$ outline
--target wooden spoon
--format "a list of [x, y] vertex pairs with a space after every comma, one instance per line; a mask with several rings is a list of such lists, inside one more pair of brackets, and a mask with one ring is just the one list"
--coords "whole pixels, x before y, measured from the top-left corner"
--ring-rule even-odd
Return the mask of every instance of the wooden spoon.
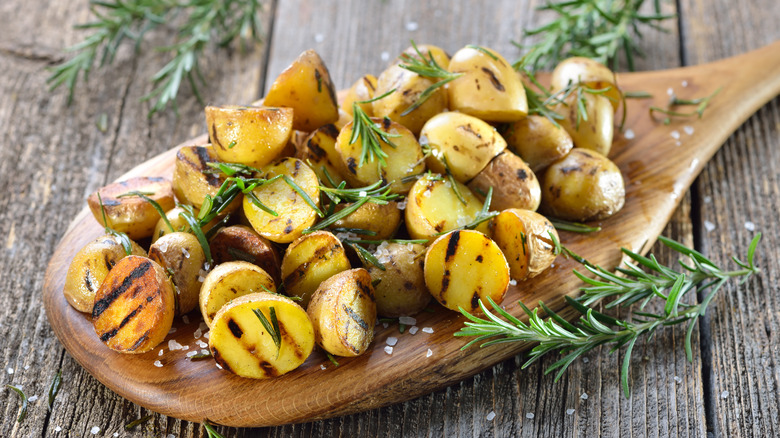
[[[256, 380], [241, 378], [216, 368], [214, 360], [190, 361], [186, 353], [200, 348], [194, 336], [201, 317], [196, 313], [189, 315], [189, 324], [179, 320], [169, 337], [190, 349], [170, 351], [166, 343], [143, 355], [121, 355], [108, 350], [95, 335], [89, 317], [70, 308], [62, 293], [64, 279], [73, 254], [103, 232], [85, 207], [71, 224], [48, 265], [43, 292], [47, 314], [54, 331], [70, 354], [98, 380], [128, 400], [162, 414], [196, 422], [208, 420], [230, 426], [266, 426], [308, 421], [344, 415], [418, 397], [461, 380], [529, 348], [530, 344], [514, 343], [460, 351], [466, 340], [452, 336], [466, 320], [458, 314], [438, 307], [435, 312], [417, 314], [418, 333], [399, 333], [396, 325], [377, 327], [373, 350], [358, 358], [340, 358], [337, 368], [318, 350], [297, 370], [272, 380]], [[562, 242], [590, 261], [612, 270], [621, 262], [620, 246], [645, 254], [661, 232], [690, 184], [731, 133], [762, 105], [780, 93], [780, 41], [747, 54], [699, 66], [662, 71], [618, 74], [619, 85], [625, 90], [642, 90], [653, 94], [653, 99], [629, 100], [627, 126], [635, 135], [617, 137], [611, 155], [627, 181], [627, 201], [622, 211], [601, 223], [602, 231], [588, 235], [561, 233]], [[535, 279], [512, 286], [503, 304], [512, 315], [523, 315], [516, 301], [521, 300], [532, 308], [541, 300], [569, 319], [577, 313], [564, 305], [563, 295], [577, 296], [580, 283], [571, 272], [577, 265], [560, 257], [553, 267]], [[723, 86], [701, 119], [678, 120], [666, 125], [648, 116], [650, 105], [666, 106], [669, 89], [683, 99], [706, 96]], [[171, 176], [177, 147], [141, 164], [119, 179], [135, 176]], [[391, 354], [384, 352], [387, 337], [399, 338]], [[204, 135], [182, 145], [204, 144], [208, 139]]]

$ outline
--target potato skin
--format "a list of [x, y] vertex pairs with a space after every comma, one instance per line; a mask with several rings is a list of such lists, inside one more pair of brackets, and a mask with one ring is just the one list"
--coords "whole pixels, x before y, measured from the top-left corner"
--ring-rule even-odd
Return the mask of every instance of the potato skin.
[[281, 280], [280, 271], [281, 257], [276, 247], [268, 240], [261, 236], [251, 228], [243, 225], [234, 225], [219, 229], [210, 240], [209, 245], [215, 264], [219, 264], [231, 261], [244, 261], [254, 264], [268, 273], [278, 284]]
[[326, 231], [318, 231], [313, 233], [304, 235], [295, 240], [287, 248], [281, 266], [281, 271], [285, 291], [288, 295], [301, 297], [301, 306], [307, 307], [312, 295], [323, 281], [341, 272], [352, 268], [342, 244], [336, 236]]
[[413, 315], [424, 309], [432, 298], [426, 287], [423, 270], [425, 246], [418, 244], [387, 243], [379, 246], [375, 255], [385, 267], [384, 271], [372, 265], [367, 269], [373, 281], [379, 281], [374, 287], [378, 315], [393, 318]]
[[276, 288], [273, 280], [266, 271], [250, 263], [242, 261], [232, 261], [217, 265], [203, 280], [200, 291], [198, 304], [204, 321], [209, 327], [213, 327], [213, 322], [220, 310], [228, 303], [240, 297], [265, 291], [264, 287], [272, 292], [276, 292]]
[[210, 141], [213, 146], [217, 156], [221, 161], [239, 163], [258, 168], [267, 164], [274, 160], [280, 155], [287, 145], [293, 129], [293, 108], [226, 106], [206, 106], [205, 112]]
[[506, 141], [509, 149], [524, 160], [534, 173], [540, 173], [555, 161], [565, 156], [574, 147], [571, 137], [561, 126], [557, 126], [544, 116], [530, 115], [526, 118], [510, 124], [501, 132]]
[[[174, 208], [166, 212], [166, 217], [173, 228], [173, 231], [168, 226], [162, 218], [159, 218], [154, 230], [152, 237], [152, 244], [161, 237], [172, 232], [183, 232], [191, 233], [192, 231], [187, 221], [180, 216], [180, 214], [186, 211], [181, 207], [174, 207]], [[206, 233], [220, 222], [224, 218], [220, 217], [217, 217], [201, 227], [202, 231]], [[194, 208], [194, 214], [197, 218], [198, 209]]]
[[344, 176], [346, 169], [336, 148], [336, 142], [340, 131], [332, 124], [327, 124], [310, 133], [301, 144], [295, 157], [300, 159], [310, 166], [324, 185], [331, 186], [325, 173], [326, 170], [337, 185], [345, 179]]
[[376, 307], [373, 288], [371, 284], [371, 277], [365, 269], [358, 268], [339, 273], [324, 281], [314, 293], [307, 309], [308, 314], [313, 324], [316, 342], [325, 350], [333, 355], [352, 357], [365, 353], [373, 339], [374, 326], [376, 322]]
[[565, 105], [561, 104], [557, 106], [556, 111], [564, 117], [559, 123], [571, 137], [575, 147], [593, 150], [607, 157], [611, 149], [614, 132], [614, 114], [609, 100], [605, 96], [583, 93], [587, 115], [587, 120], [580, 120], [578, 125], [578, 119], [576, 103], [574, 94], [567, 100]]
[[134, 255], [122, 258], [110, 272], [96, 294], [92, 314], [92, 319], [95, 331], [100, 340], [115, 352], [138, 354], [150, 351], [165, 339], [172, 325], [175, 312], [175, 297], [174, 286], [162, 267], [148, 258]]
[[542, 196], [541, 211], [554, 217], [566, 220], [583, 222], [593, 220], [604, 219], [616, 213], [623, 207], [625, 200], [625, 191], [624, 182], [620, 171], [612, 161], [597, 152], [575, 147], [567, 156], [551, 165], [545, 172], [541, 182], [542, 188]]
[[[366, 202], [351, 214], [335, 222], [330, 228], [352, 228], [372, 231], [377, 234], [371, 235], [355, 233], [360, 238], [371, 240], [382, 240], [391, 238], [396, 232], [400, 226], [402, 211], [398, 209], [398, 203], [392, 201], [385, 204], [378, 204], [371, 202]], [[338, 204], [335, 210], [337, 212], [349, 206], [351, 204]]]
[[152, 244], [149, 250], [149, 258], [163, 267], [174, 283], [176, 295], [176, 315], [183, 315], [197, 308], [201, 284], [198, 280], [199, 274], [206, 260], [204, 252], [198, 240], [192, 233], [176, 232], [165, 235]]
[[[212, 145], [205, 146], [187, 146], [180, 148], [176, 155], [172, 184], [173, 191], [180, 203], [191, 205], [197, 209], [201, 208], [206, 195], [214, 197], [225, 180], [224, 175], [212, 173], [213, 169], [208, 165], [219, 161]], [[236, 198], [226, 209], [226, 213], [237, 209], [240, 205], [240, 199]]]
[[394, 90], [391, 94], [372, 103], [374, 117], [387, 117], [409, 129], [413, 134], [418, 135], [426, 121], [435, 115], [446, 110], [448, 106], [447, 93], [444, 87], [439, 87], [419, 106], [407, 114], [402, 115], [419, 100], [421, 94], [437, 81], [431, 78], [427, 78], [396, 65], [392, 65], [382, 72], [378, 79], [375, 95], [379, 96]]
[[163, 211], [171, 210], [175, 204], [171, 182], [165, 178], [157, 177], [135, 177], [127, 180], [110, 184], [101, 188], [89, 196], [87, 200], [90, 210], [99, 224], [104, 225], [100, 201], [102, 201], [108, 227], [127, 234], [130, 239], [136, 240], [151, 237], [159, 216], [155, 208], [143, 198], [137, 196], [119, 197], [134, 190], [142, 193], [159, 204]]
[[609, 68], [595, 60], [584, 57], [571, 57], [558, 63], [551, 76], [551, 88], [556, 91], [564, 89], [569, 83], [582, 83], [593, 89], [603, 89], [609, 87], [611, 88], [603, 94], [608, 97], [614, 112], [616, 112], [622, 98], [620, 90], [617, 85], [616, 75]]
[[503, 210], [509, 208], [519, 208], [536, 211], [541, 201], [541, 191], [539, 182], [534, 173], [519, 157], [508, 151], [504, 151], [493, 159], [480, 173], [469, 182], [468, 187], [478, 194], [487, 194], [489, 189], [493, 188], [490, 210]]
[[[66, 299], [71, 306], [80, 312], [91, 313], [93, 307], [95, 295], [111, 269], [115, 266], [118, 261], [127, 256], [124, 247], [115, 236], [107, 234], [89, 243], [79, 250], [72, 260], [66, 275], [63, 291]], [[146, 256], [146, 251], [134, 242], [132, 242], [132, 255]]]
[[519, 281], [534, 277], [550, 267], [556, 257], [554, 245], [550, 233], [558, 239], [557, 232], [553, 225], [543, 216], [532, 211], [512, 208], [504, 210], [490, 221], [490, 236], [504, 253], [510, 268], [512, 278]]

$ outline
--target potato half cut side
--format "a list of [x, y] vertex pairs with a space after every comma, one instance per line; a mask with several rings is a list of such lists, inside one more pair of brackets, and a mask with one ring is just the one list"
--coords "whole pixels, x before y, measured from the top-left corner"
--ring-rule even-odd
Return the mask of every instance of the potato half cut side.
[[173, 232], [165, 235], [152, 244], [149, 250], [149, 258], [163, 267], [175, 286], [176, 298], [176, 315], [183, 315], [197, 308], [201, 284], [198, 279], [206, 259], [203, 249], [195, 235], [182, 232]]
[[99, 224], [104, 225], [101, 201], [105, 213], [106, 225], [115, 230], [126, 233], [134, 241], [152, 236], [156, 224], [160, 217], [157, 211], [151, 203], [139, 196], [122, 196], [134, 192], [139, 192], [158, 203], [164, 212], [174, 208], [175, 204], [171, 182], [165, 178], [157, 177], [135, 177], [127, 180], [110, 184], [101, 188], [89, 196], [87, 202], [92, 213]]
[[307, 307], [313, 293], [317, 290], [321, 283], [334, 275], [351, 268], [350, 264], [342, 244], [338, 238], [329, 232], [325, 231], [320, 231], [301, 236], [289, 245], [282, 261], [281, 270], [283, 281], [287, 295], [300, 297], [302, 306]]
[[[454, 189], [452, 183], [437, 176], [426, 175], [416, 181], [409, 193], [405, 212], [405, 221], [409, 234], [415, 239], [432, 239], [440, 234], [466, 225], [475, 220], [483, 205], [482, 201], [466, 186], [456, 181]], [[459, 192], [465, 203], [458, 198]], [[479, 229], [488, 229], [483, 222], [484, 227]]]
[[234, 261], [219, 264], [206, 276], [200, 289], [199, 304], [204, 321], [211, 328], [213, 324], [213, 320], [221, 308], [230, 301], [242, 296], [267, 291], [276, 292], [276, 288], [272, 278], [267, 272], [255, 265], [242, 261]]
[[309, 357], [314, 345], [314, 334], [312, 324], [303, 308], [287, 298], [280, 295], [265, 293], [253, 293], [233, 300], [218, 312], [212, 323], [209, 340], [209, 348], [218, 365], [224, 369], [243, 377], [263, 379], [282, 375], [298, 367]]
[[109, 273], [96, 295], [92, 313], [92, 319], [95, 331], [100, 340], [114, 351], [125, 353], [143, 353], [151, 350], [164, 340], [172, 325], [175, 312], [175, 297], [173, 284], [162, 267], [148, 258], [139, 256], [129, 256], [120, 260]]
[[495, 303], [500, 303], [504, 298], [510, 279], [510, 269], [505, 257], [496, 243], [480, 232], [471, 230], [461, 230], [445, 234], [432, 243], [425, 257], [424, 270], [425, 283], [431, 294], [445, 307], [457, 311], [461, 308], [470, 313], [478, 309], [480, 300], [488, 304], [485, 300], [489, 296]]
[[491, 237], [501, 249], [509, 263], [512, 279], [521, 280], [534, 277], [550, 267], [556, 257], [553, 238], [558, 239], [558, 234], [554, 227], [544, 216], [528, 210], [516, 209], [506, 209], [491, 220], [490, 225]]
[[260, 167], [269, 163], [278, 157], [287, 145], [293, 129], [293, 110], [289, 108], [228, 106], [207, 106], [205, 110], [206, 120], [210, 140], [218, 157], [221, 161], [245, 164], [254, 167]]

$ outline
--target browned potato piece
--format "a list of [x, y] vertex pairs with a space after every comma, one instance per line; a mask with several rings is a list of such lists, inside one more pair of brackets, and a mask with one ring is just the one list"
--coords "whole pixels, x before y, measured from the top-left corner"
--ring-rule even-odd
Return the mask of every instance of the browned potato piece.
[[[252, 192], [254, 197], [277, 214], [276, 216], [265, 211], [255, 204], [252, 196], [244, 196], [243, 207], [244, 213], [254, 229], [262, 236], [276, 243], [289, 243], [301, 235], [304, 230], [314, 224], [317, 217], [316, 211], [291, 187], [284, 180], [280, 179], [270, 184], [255, 188]], [[318, 206], [320, 199], [320, 192], [317, 177], [313, 170], [301, 161], [294, 158], [284, 158], [279, 161], [263, 169], [265, 177], [269, 179], [277, 175], [288, 175], [309, 197]]]
[[530, 115], [524, 119], [509, 124], [503, 132], [508, 148], [524, 160], [534, 173], [538, 173], [546, 168], [555, 161], [565, 156], [573, 147], [571, 136], [559, 125], [557, 126], [545, 117], [537, 115]]
[[297, 158], [301, 159], [312, 168], [324, 185], [331, 186], [325, 172], [327, 172], [337, 185], [345, 179], [344, 176], [346, 169], [336, 148], [336, 142], [340, 131], [333, 124], [327, 124], [310, 133], [302, 143], [298, 151]]
[[503, 57], [494, 51], [485, 48], [469, 47], [464, 47], [454, 54], [450, 61], [448, 70], [453, 73], [463, 73], [463, 75], [448, 84], [449, 109], [472, 115], [486, 121], [497, 122], [514, 122], [527, 116], [528, 108], [525, 91], [519, 75]]
[[258, 168], [269, 163], [278, 157], [287, 146], [293, 127], [293, 110], [289, 108], [226, 106], [207, 106], [205, 111], [210, 140], [218, 157], [222, 161], [243, 164]]
[[314, 327], [315, 340], [325, 351], [338, 356], [357, 356], [366, 352], [373, 339], [374, 326], [376, 322], [376, 307], [373, 288], [371, 284], [371, 277], [365, 269], [358, 268], [339, 273], [324, 281], [314, 293], [307, 309], [308, 314]]
[[621, 209], [625, 201], [625, 191], [624, 182], [620, 171], [614, 163], [599, 153], [586, 149], [574, 148], [567, 156], [550, 166], [545, 172], [542, 178], [542, 211], [561, 219], [582, 222], [607, 218]]
[[160, 265], [169, 275], [175, 287], [176, 304], [176, 315], [183, 315], [197, 308], [201, 284], [198, 278], [206, 260], [204, 252], [198, 240], [192, 233], [176, 232], [165, 235], [152, 244], [149, 250], [149, 258]]
[[386, 270], [382, 270], [372, 265], [367, 269], [375, 284], [374, 288], [378, 315], [392, 318], [413, 315], [424, 309], [430, 301], [431, 296], [426, 287], [423, 272], [425, 246], [418, 244], [384, 243], [378, 247], [375, 256], [384, 266]]
[[532, 278], [550, 267], [556, 257], [554, 245], [550, 233], [558, 240], [558, 235], [553, 225], [543, 216], [532, 211], [512, 208], [504, 210], [490, 221], [491, 237], [501, 249], [505, 256], [510, 267], [512, 277], [516, 280], [523, 280], [527, 278]]
[[281, 281], [280, 270], [281, 258], [278, 251], [274, 245], [251, 228], [243, 225], [234, 225], [219, 229], [211, 239], [209, 243], [212, 256], [216, 265], [231, 261], [245, 261], [258, 266], [268, 273], [277, 283]]
[[[152, 237], [152, 243], [156, 242], [156, 240], [165, 235], [174, 232], [184, 232], [191, 233], [192, 231], [187, 221], [182, 218], [180, 214], [186, 211], [181, 207], [174, 207], [174, 208], [166, 212], [166, 216], [173, 229], [172, 231], [161, 217], [155, 226], [155, 227]], [[200, 227], [204, 233], [205, 233], [218, 224], [223, 218], [219, 217]], [[197, 217], [198, 213], [198, 209], [194, 209], [194, 216]]]
[[609, 68], [595, 60], [584, 57], [571, 57], [557, 64], [551, 76], [551, 88], [556, 91], [564, 89], [570, 82], [574, 84], [581, 83], [586, 85], [590, 88], [597, 89], [611, 88], [603, 94], [608, 97], [614, 112], [616, 112], [622, 98], [621, 93], [617, 85], [616, 75]]
[[288, 295], [300, 297], [302, 306], [307, 307], [312, 295], [321, 283], [334, 275], [352, 268], [346, 254], [344, 248], [338, 238], [329, 232], [323, 231], [318, 231], [313, 233], [301, 236], [288, 246], [282, 261], [281, 270], [285, 291]]
[[457, 311], [461, 308], [469, 313], [479, 309], [479, 302], [489, 297], [498, 304], [503, 300], [510, 281], [510, 270], [504, 255], [496, 243], [480, 232], [471, 230], [460, 230], [443, 235], [431, 244], [426, 255], [424, 265], [424, 276], [426, 285], [431, 295], [445, 307]]
[[354, 143], [350, 143], [353, 123], [347, 124], [341, 131], [337, 139], [336, 148], [340, 155], [346, 170], [344, 175], [353, 187], [364, 187], [381, 180], [386, 183], [391, 183], [391, 192], [396, 193], [404, 193], [408, 192], [413, 182], [402, 183], [403, 178], [421, 173], [425, 170], [424, 156], [421, 147], [413, 133], [403, 126], [388, 119], [372, 118], [373, 122], [380, 125], [383, 131], [395, 137], [390, 138], [395, 147], [380, 141], [382, 151], [389, 155], [384, 159], [387, 165], [380, 168], [378, 159], [370, 155], [368, 160], [361, 164], [362, 148], [362, 137], [358, 137]]
[[612, 145], [614, 130], [614, 114], [608, 99], [604, 96], [587, 93], [583, 93], [587, 115], [587, 120], [579, 118], [574, 94], [566, 101], [566, 105], [562, 104], [557, 107], [556, 111], [564, 117], [559, 123], [571, 137], [575, 147], [593, 150], [604, 156], [608, 155]]
[[[335, 222], [330, 228], [352, 228], [372, 231], [377, 233], [373, 235], [356, 233], [359, 238], [371, 240], [383, 240], [391, 238], [395, 233], [400, 225], [402, 212], [398, 207], [398, 202], [389, 202], [386, 204], [378, 204], [370, 202], [366, 202], [354, 212], [347, 216]], [[339, 211], [347, 207], [352, 204], [338, 204], [334, 211]]]
[[415, 135], [419, 134], [426, 121], [435, 115], [447, 109], [447, 93], [444, 87], [439, 87], [418, 107], [407, 113], [410, 108], [415, 105], [423, 92], [438, 81], [434, 79], [425, 77], [396, 65], [392, 65], [382, 72], [378, 79], [375, 95], [380, 96], [393, 90], [391, 94], [373, 102], [373, 116], [378, 117], [386, 117], [406, 127]]
[[[95, 294], [110, 271], [119, 260], [127, 256], [124, 246], [115, 236], [107, 234], [89, 243], [77, 252], [69, 267], [63, 288], [64, 295], [69, 304], [80, 312], [91, 313], [94, 302]], [[133, 241], [131, 254], [145, 256], [146, 252]]]
[[217, 265], [202, 281], [198, 302], [203, 320], [209, 327], [213, 327], [213, 321], [217, 314], [226, 304], [239, 297], [265, 291], [276, 292], [275, 283], [269, 274], [260, 267], [244, 261], [232, 261]]
[[[180, 203], [191, 205], [197, 209], [201, 208], [207, 194], [213, 198], [226, 178], [221, 174], [212, 173], [214, 169], [207, 164], [219, 161], [212, 145], [204, 146], [185, 146], [177, 151], [172, 183], [173, 191]], [[224, 213], [236, 210], [242, 204], [239, 197], [228, 206]]]
[[420, 144], [431, 147], [431, 154], [426, 160], [426, 164], [432, 171], [442, 174], [446, 171], [444, 163], [445, 159], [453, 176], [459, 181], [465, 183], [475, 177], [489, 162], [506, 148], [506, 142], [498, 133], [494, 127], [475, 117], [466, 114], [455, 112], [444, 112], [433, 117], [425, 123], [420, 135]]
[[174, 286], [162, 267], [148, 258], [134, 255], [121, 259], [110, 272], [96, 294], [92, 314], [92, 320], [96, 334], [102, 342], [114, 351], [137, 354], [148, 352], [164, 340], [172, 326], [175, 310], [175, 299]]
[[320, 56], [314, 50], [308, 50], [303, 53], [275, 79], [264, 99], [264, 104], [270, 106], [288, 107], [294, 109], [293, 122], [293, 128], [303, 131], [310, 132], [326, 124], [333, 123], [338, 120], [338, 107], [335, 90], [328, 70]]
[[[134, 191], [142, 193], [159, 204], [163, 211], [171, 210], [175, 204], [171, 182], [165, 178], [155, 177], [135, 177], [124, 181], [113, 183], [101, 188], [89, 196], [87, 201], [91, 211], [96, 220], [102, 225], [106, 225], [114, 230], [126, 233], [131, 239], [136, 240], [151, 237], [159, 217], [157, 210], [151, 204], [141, 197], [137, 196], [121, 196]], [[103, 215], [98, 194], [100, 195], [107, 224], [103, 223]]]
[[490, 207], [493, 210], [503, 210], [507, 208], [521, 208], [529, 210], [536, 210], [541, 200], [541, 191], [539, 182], [534, 173], [519, 157], [508, 151], [504, 151], [493, 159], [480, 173], [469, 182], [468, 187], [477, 194], [487, 194], [489, 189], [493, 187], [492, 199]]
[[334, 125], [339, 131], [343, 129], [348, 123], [352, 122], [353, 118], [350, 114], [345, 111], [341, 109], [339, 109], [339, 118], [334, 124]]
[[418, 51], [428, 60], [432, 58], [440, 67], [446, 70], [449, 66], [450, 58], [448, 54], [441, 48], [437, 46], [425, 44], [418, 45], [416, 50], [414, 46], [410, 46], [404, 50], [400, 56], [396, 59], [395, 64], [401, 63], [405, 63], [405, 55], [416, 59], [421, 60]]
[[[368, 74], [363, 76], [354, 83], [346, 93], [342, 102], [340, 108], [351, 116], [353, 115], [353, 103], [357, 101], [368, 101], [374, 97], [377, 86], [377, 79], [374, 75]], [[359, 106], [369, 117], [373, 117], [373, 107], [371, 103], [360, 103]]]

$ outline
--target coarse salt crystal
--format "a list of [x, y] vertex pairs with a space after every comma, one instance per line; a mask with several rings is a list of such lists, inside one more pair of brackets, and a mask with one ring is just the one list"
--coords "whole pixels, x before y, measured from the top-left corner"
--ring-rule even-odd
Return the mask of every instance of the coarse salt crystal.
[[165, 349], [161, 348], [158, 353], [158, 356], [162, 356], [164, 352], [164, 350]]
[[383, 51], [382, 53], [381, 51], [380, 57], [382, 61], [387, 61], [390, 59], [390, 55], [389, 52]]
[[424, 332], [429, 334], [434, 332], [433, 328], [431, 327], [425, 327], [421, 330]]
[[526, 414], [526, 418], [529, 419], [533, 419], [535, 415], [534, 414], [529, 412], [529, 413]]
[[694, 128], [691, 126], [687, 125], [683, 127], [684, 132], [688, 135], [692, 135], [694, 132]]
[[682, 382], [682, 378], [678, 376], [674, 376], [674, 381], [678, 383], [681, 383]]
[[202, 276], [198, 276], [198, 281], [199, 283], [203, 283], [205, 280], [206, 279]]
[[182, 318], [182, 322], [183, 320], [184, 324], [189, 324], [190, 322], [189, 317], [187, 315], [183, 315]]
[[710, 204], [712, 201], [712, 197], [710, 196], [705, 196], [703, 199], [704, 203], [706, 204]]
[[14, 373], [14, 369], [12, 368], [8, 368], [7, 371], [8, 374], [12, 374]]
[[671, 87], [667, 89], [667, 93], [669, 96], [673, 96], [674, 95], [674, 91]]
[[215, 362], [216, 367], [221, 370], [223, 369], [220, 364], [216, 363]]
[[182, 248], [182, 253], [185, 258], [190, 258], [190, 253], [185, 249], [187, 248]]
[[207, 348], [208, 346], [208, 344], [202, 341], [199, 340], [195, 343], [201, 348]]
[[396, 204], [398, 209], [401, 210], [405, 210], [407, 204], [407, 200], [405, 198], [404, 200], [399, 202]]
[[175, 340], [172, 339], [168, 341], [168, 349], [171, 351], [180, 350], [178, 349], [183, 349], [183, 346], [180, 344]]
[[724, 390], [720, 395], [720, 396], [722, 399], [726, 399], [729, 395], [729, 391], [728, 390]]
[[402, 324], [412, 326], [416, 324], [416, 318], [408, 316], [401, 316], [399, 319], [399, 323]]
[[169, 434], [168, 433], [167, 438], [175, 438], [177, 437], [173, 434]]
[[194, 350], [187, 353], [186, 352], [186, 357], [190, 357], [194, 356], [198, 354], [198, 351], [196, 350]]
[[746, 221], [744, 225], [746, 230], [751, 231], [755, 231], [755, 225], [754, 223], [750, 221]]
[[675, 145], [679, 147], [682, 144], [681, 141], [677, 141], [676, 140]]
[[388, 328], [389, 326], [390, 325], [386, 322], [384, 322], [382, 323], [383, 327], [384, 328]]
[[38, 396], [36, 395], [34, 395], [28, 398], [28, 402], [33, 402], [37, 400], [38, 398]]
[[680, 139], [680, 135], [679, 131], [675, 130], [670, 133], [670, 134], [672, 138], [676, 139]]
[[321, 370], [325, 370], [327, 369], [325, 365], [323, 364], [320, 365]]
[[709, 221], [705, 220], [704, 223], [705, 229], [709, 232], [713, 231], [716, 227], [715, 224]]
[[319, 43], [323, 42], [325, 38], [323, 34], [317, 33], [314, 37], [315, 42]]
[[157, 247], [161, 253], [163, 253], [167, 252], [168, 246], [168, 245], [167, 241], [165, 241], [161, 243]]
[[386, 344], [390, 346], [395, 346], [397, 343], [398, 339], [395, 337], [388, 337], [386, 340]]
[[393, 347], [389, 346], [385, 346], [384, 349], [385, 353], [389, 354], [387, 355], [392, 355], [393, 351]]
[[155, 362], [153, 363], [155, 367], [163, 367], [163, 365], [161, 361], [159, 360], [155, 360], [157, 361], [153, 361]]
[[199, 354], [206, 355], [210, 354], [209, 350], [205, 349], [203, 349], [199, 352], [201, 353]]
[[583, 363], [587, 363], [589, 362], [589, 358], [587, 357], [583, 357], [582, 361]]
[[496, 414], [494, 411], [492, 411], [487, 414], [486, 419], [487, 421], [491, 421], [495, 418]]
[[359, 194], [360, 197], [365, 197], [367, 196], [367, 192], [365, 191], [360, 191]]
[[418, 331], [420, 329], [416, 326], [411, 326], [408, 331], [411, 335], [415, 335]]
[[515, 279], [511, 279], [509, 282], [510, 285], [515, 286], [517, 285], [517, 281]]
[[627, 129], [624, 134], [624, 137], [629, 140], [635, 138], [635, 134], [633, 130], [631, 129]]
[[119, 435], [119, 433], [117, 432], [115, 432], [111, 435], [114, 437], [118, 437]]
[[572, 415], [575, 411], [575, 409], [571, 408], [570, 408], [566, 410], [566, 414], [568, 415]]
[[24, 370], [29, 370], [30, 366], [31, 365], [25, 365], [24, 368]]
[[58, 432], [62, 430], [63, 429], [59, 426], [56, 426], [54, 429], [55, 432]]
[[203, 334], [203, 337], [207, 339], [209, 339], [210, 335], [210, 332], [207, 332]]
[[169, 331], [168, 334], [172, 334], [176, 332], [177, 330], [177, 328], [176, 327], [172, 327]]
[[688, 85], [688, 81], [687, 80], [683, 80], [682, 82], [682, 86], [685, 87], [689, 86]]
[[97, 435], [100, 431], [101, 430], [100, 427], [96, 426], [93, 426], [90, 431], [92, 435]]
[[584, 393], [579, 397], [583, 400], [587, 400], [588, 398], [588, 397], [587, 393]]
[[418, 23], [413, 21], [408, 21], [405, 26], [406, 30], [411, 31], [416, 31], [419, 27]]
[[203, 333], [201, 329], [199, 328], [195, 330], [193, 334], [194, 338], [197, 339], [201, 337]]
[[431, 349], [429, 348], [426, 353], [426, 358], [429, 357], [431, 357], [433, 353]]

